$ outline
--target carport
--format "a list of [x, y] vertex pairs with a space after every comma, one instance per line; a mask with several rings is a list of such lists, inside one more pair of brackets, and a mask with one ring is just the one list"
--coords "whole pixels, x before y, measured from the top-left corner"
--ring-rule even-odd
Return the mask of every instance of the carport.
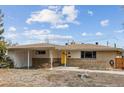
[[[60, 47], [57, 45], [57, 46], [50, 44], [42, 43], [40, 44], [32, 44], [28, 45], [14, 46], [9, 47], [8, 54], [14, 62], [14, 66], [18, 68], [27, 67], [28, 69], [33, 66], [32, 61], [32, 60], [35, 56], [35, 59], [38, 58], [42, 57], [43, 59], [43, 57], [50, 60], [50, 67], [52, 70], [53, 66], [53, 61], [54, 59], [59, 57], [60, 56], [62, 55], [58, 55], [56, 47]], [[38, 50], [42, 50], [46, 51], [46, 55], [44, 55], [42, 56], [44, 57], [37, 55], [34, 56], [34, 51], [40, 51]]]

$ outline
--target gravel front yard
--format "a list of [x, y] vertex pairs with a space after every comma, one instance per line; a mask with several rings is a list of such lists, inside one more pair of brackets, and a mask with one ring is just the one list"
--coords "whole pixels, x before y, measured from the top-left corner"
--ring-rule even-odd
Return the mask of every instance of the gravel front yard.
[[88, 78], [84, 78], [82, 79], [77, 75], [80, 74], [84, 74], [84, 72], [66, 71], [58, 71], [52, 70], [54, 71], [42, 69], [29, 69], [31, 70], [23, 69], [0, 69], [0, 86], [3, 87], [23, 87], [27, 86], [28, 87], [63, 87], [67, 86], [74, 87], [97, 87], [95, 86], [101, 87], [106, 86], [104, 87], [111, 86], [123, 86], [124, 88], [124, 75], [118, 75], [95, 73], [89, 73], [91, 72], [86, 73], [90, 76]]

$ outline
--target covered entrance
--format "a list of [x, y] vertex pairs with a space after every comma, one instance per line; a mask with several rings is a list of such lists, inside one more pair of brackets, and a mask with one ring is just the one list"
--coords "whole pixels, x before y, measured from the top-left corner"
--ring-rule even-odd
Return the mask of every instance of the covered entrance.
[[32, 58], [32, 67], [37, 68], [42, 68], [47, 67], [52, 69], [53, 67], [60, 66], [66, 66], [67, 62], [67, 52], [65, 50], [61, 50], [60, 52], [60, 50], [52, 49], [43, 49], [45, 50], [41, 49], [43, 50], [39, 49], [37, 50], [32, 50], [32, 55], [33, 53]]

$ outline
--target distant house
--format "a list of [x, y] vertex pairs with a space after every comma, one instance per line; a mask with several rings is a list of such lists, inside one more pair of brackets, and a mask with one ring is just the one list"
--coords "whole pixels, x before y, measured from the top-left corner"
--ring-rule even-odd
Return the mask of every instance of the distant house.
[[114, 48], [112, 47], [99, 45], [93, 44], [78, 44], [62, 45], [57, 45], [44, 43], [40, 43], [38, 44], [20, 45], [16, 46], [12, 46], [8, 47], [8, 54], [14, 62], [14, 66], [17, 68], [28, 67], [39, 67], [44, 63], [49, 63], [52, 68], [54, 65], [54, 63], [58, 63], [60, 65], [64, 65], [62, 64], [69, 66], [81, 66], [85, 67], [92, 66], [104, 67], [109, 68], [110, 66], [109, 62], [112, 61], [114, 61], [115, 58], [118, 57], [122, 56], [122, 49], [118, 48]]

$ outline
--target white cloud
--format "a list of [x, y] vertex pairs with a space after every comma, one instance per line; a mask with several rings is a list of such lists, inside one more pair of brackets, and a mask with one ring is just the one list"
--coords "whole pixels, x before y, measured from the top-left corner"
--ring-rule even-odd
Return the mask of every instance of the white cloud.
[[108, 19], [100, 21], [101, 26], [104, 27], [109, 25], [109, 20]]
[[93, 34], [92, 33], [88, 33], [84, 32], [83, 31], [82, 36], [93, 36]]
[[17, 31], [15, 30], [17, 29], [13, 26], [9, 27], [8, 31], [13, 32]]
[[104, 34], [100, 32], [96, 32], [96, 36], [102, 36]]
[[78, 20], [77, 22], [76, 19], [78, 15], [78, 10], [74, 7], [76, 6], [67, 6], [61, 7], [61, 10], [59, 7], [59, 11], [54, 9], [58, 9], [58, 6], [49, 6], [48, 9], [43, 9], [39, 11], [34, 12], [29, 16], [31, 17], [26, 20], [26, 23], [30, 24], [34, 22], [45, 23], [46, 23], [50, 24], [53, 29], [53, 27], [56, 28], [65, 28], [70, 27], [66, 25], [69, 25], [71, 23], [75, 24], [79, 24]]
[[82, 36], [87, 36], [87, 34], [88, 33], [84, 32], [83, 31]]
[[25, 32], [21, 35], [26, 36], [26, 38], [34, 40], [42, 40], [42, 41], [46, 39], [51, 40], [66, 40], [70, 39], [68, 40], [72, 39], [72, 36], [66, 35], [53, 34], [49, 33], [52, 31], [45, 29], [41, 29], [43, 30], [31, 30], [23, 31]]
[[61, 8], [61, 6], [55, 5], [51, 5], [47, 7], [49, 8], [47, 9], [55, 10], [56, 12], [60, 10]]
[[53, 24], [58, 24], [56, 23], [60, 21], [59, 16], [61, 15], [56, 14], [56, 12], [52, 10], [47, 9], [43, 9], [43, 10], [32, 13], [31, 17], [27, 19], [26, 23], [31, 24], [33, 22], [38, 22], [43, 23], [41, 22]]
[[62, 10], [62, 14], [67, 16], [66, 19], [67, 22], [74, 22], [77, 17], [78, 13], [78, 10], [75, 9], [75, 6], [64, 6]]
[[43, 35], [49, 34], [51, 32], [48, 30], [44, 29], [42, 30], [28, 30], [24, 31], [23, 35], [33, 37], [33, 36], [37, 37]]
[[84, 32], [83, 31], [82, 36], [102, 36], [104, 34], [100, 32], [98, 32], [94, 33], [96, 34], [92, 33], [88, 33]]
[[16, 32], [17, 29], [13, 26], [10, 26], [7, 31], [5, 31], [4, 35], [6, 39], [16, 40], [15, 39], [17, 38], [18, 34]]
[[16, 39], [17, 38], [17, 34], [15, 33], [11, 33], [13, 34], [8, 34], [7, 38], [12, 39]]
[[68, 24], [64, 24], [62, 25], [58, 25], [54, 27], [50, 27], [52, 28], [56, 28], [59, 29], [60, 28], [64, 29], [69, 27], [69, 25]]
[[7, 33], [3, 35], [8, 39], [15, 40], [17, 37], [18, 36], [17, 33]]
[[113, 32], [119, 33], [123, 33], [124, 31], [124, 30], [118, 30]]
[[86, 12], [91, 16], [95, 15], [94, 14], [93, 11], [89, 10]]

